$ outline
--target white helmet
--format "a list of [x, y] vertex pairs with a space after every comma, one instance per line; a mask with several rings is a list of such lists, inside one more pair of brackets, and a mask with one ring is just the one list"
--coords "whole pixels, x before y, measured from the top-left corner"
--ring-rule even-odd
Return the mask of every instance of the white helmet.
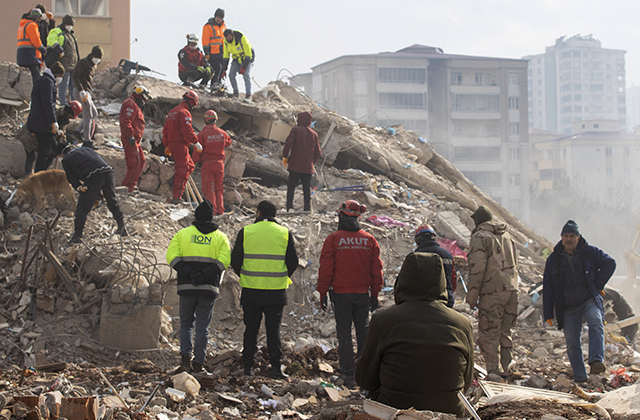
[[186, 37], [189, 43], [198, 43], [199, 39], [197, 35], [195, 33], [191, 33], [186, 36]]

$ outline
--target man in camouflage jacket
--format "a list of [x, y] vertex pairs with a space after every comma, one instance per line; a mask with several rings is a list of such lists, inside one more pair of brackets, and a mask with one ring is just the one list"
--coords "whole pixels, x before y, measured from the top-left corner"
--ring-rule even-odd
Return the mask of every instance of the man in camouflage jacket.
[[472, 308], [478, 307], [478, 344], [485, 361], [487, 372], [505, 376], [509, 376], [509, 365], [512, 359], [511, 352], [512, 347], [511, 330], [515, 325], [517, 313], [517, 293], [518, 289], [517, 252], [514, 242], [507, 230], [506, 224], [493, 221], [491, 211], [481, 205], [472, 216], [476, 226], [471, 235], [470, 250], [468, 254], [469, 268], [468, 290], [466, 301]]

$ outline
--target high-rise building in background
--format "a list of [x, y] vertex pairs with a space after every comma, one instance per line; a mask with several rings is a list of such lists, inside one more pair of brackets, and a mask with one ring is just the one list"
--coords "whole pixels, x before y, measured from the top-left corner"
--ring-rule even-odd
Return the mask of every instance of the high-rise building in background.
[[437, 152], [449, 160], [482, 190], [526, 222], [529, 216], [529, 158], [527, 96], [527, 64], [526, 60], [445, 54], [440, 48], [418, 45], [414, 45], [398, 51], [375, 54], [342, 56], [313, 67], [311, 74], [297, 75], [293, 81], [303, 86], [308, 95], [317, 102], [353, 120], [375, 126], [387, 126], [403, 124], [404, 128], [416, 132], [434, 146]]
[[590, 35], [584, 36], [576, 35], [570, 38], [562, 37], [557, 39], [555, 45], [547, 47], [544, 54], [524, 56], [529, 63], [528, 72], [528, 114], [529, 127], [571, 134], [573, 127], [573, 122], [594, 119], [619, 120], [624, 130], [626, 125], [625, 57], [626, 51], [602, 48], [601, 43]]
[[640, 130], [640, 86], [631, 86], [626, 90], [627, 110], [627, 131], [631, 132], [635, 132]]

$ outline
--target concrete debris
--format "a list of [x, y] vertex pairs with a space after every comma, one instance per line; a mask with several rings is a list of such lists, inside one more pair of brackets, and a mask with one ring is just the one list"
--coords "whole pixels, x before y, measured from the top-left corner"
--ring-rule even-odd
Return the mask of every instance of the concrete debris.
[[[116, 190], [130, 236], [121, 238], [104, 202], [90, 213], [81, 245], [66, 246], [73, 231], [73, 216], [65, 200], [55, 209], [50, 204], [36, 218], [16, 206], [2, 207], [0, 227], [0, 343], [0, 395], [8, 398], [2, 416], [13, 419], [53, 419], [69, 407], [67, 419], [189, 419], [212, 420], [228, 417], [288, 419], [313, 417], [327, 419], [372, 418], [362, 406], [363, 392], [337, 384], [339, 367], [333, 315], [318, 310], [312, 295], [317, 281], [319, 254], [325, 237], [337, 228], [336, 208], [348, 198], [368, 204], [362, 226], [380, 242], [386, 287], [380, 296], [381, 308], [393, 306], [393, 284], [406, 254], [414, 250], [414, 229], [422, 223], [430, 223], [452, 251], [459, 274], [455, 309], [468, 317], [477, 329], [477, 315], [464, 301], [468, 269], [465, 255], [474, 223], [469, 216], [481, 204], [489, 207], [495, 216], [507, 223], [520, 251], [520, 293], [510, 384], [569, 395], [571, 374], [563, 334], [541, 322], [543, 251], [553, 245], [488, 197], [414, 133], [398, 127], [393, 134], [380, 127], [363, 127], [315, 104], [302, 93], [278, 81], [255, 93], [252, 102], [201, 94], [201, 106], [194, 111], [194, 127], [202, 128], [204, 111], [215, 108], [221, 125], [234, 140], [225, 160], [225, 213], [214, 220], [233, 242], [239, 229], [252, 222], [257, 203], [268, 198], [280, 209], [277, 219], [295, 235], [301, 267], [294, 275], [282, 324], [283, 365], [290, 378], [282, 381], [270, 380], [264, 329], [260, 332], [257, 358], [252, 376], [244, 376], [241, 356], [243, 328], [239, 280], [232, 270], [226, 271], [214, 309], [205, 368], [211, 376], [169, 375], [179, 364], [179, 319], [175, 275], [164, 258], [173, 234], [194, 221], [190, 203], [169, 205], [174, 164], [163, 153], [162, 126], [167, 111], [180, 102], [185, 87], [139, 75], [124, 75], [113, 68], [95, 76], [95, 100], [100, 110], [96, 140], [98, 151], [113, 168], [118, 186], [126, 173], [116, 110], [135, 84], [145, 84], [154, 99], [147, 103], [144, 142], [147, 161], [137, 191]], [[281, 163], [282, 143], [300, 110], [312, 112], [323, 150], [312, 181], [312, 213], [284, 212], [287, 172]], [[24, 176], [24, 149], [12, 136], [27, 117], [19, 110], [0, 119], [0, 202], [5, 202]], [[640, 378], [635, 337], [629, 342], [609, 333], [605, 351], [605, 365], [628, 375], [632, 384]], [[605, 373], [590, 376], [585, 388], [604, 391], [605, 396], [630, 389]], [[626, 397], [606, 407], [615, 419], [636, 408], [622, 404]], [[480, 386], [473, 386], [467, 398], [482, 406], [487, 397]], [[63, 372], [52, 372], [37, 367], [64, 362]], [[0, 62], [0, 78], [11, 73], [11, 67]], [[303, 208], [300, 189], [294, 198], [294, 209]], [[617, 318], [609, 304], [606, 319], [613, 323]], [[192, 175], [198, 188], [202, 184], [198, 167]], [[104, 385], [103, 374], [116, 392]], [[59, 414], [45, 416], [44, 408]]]

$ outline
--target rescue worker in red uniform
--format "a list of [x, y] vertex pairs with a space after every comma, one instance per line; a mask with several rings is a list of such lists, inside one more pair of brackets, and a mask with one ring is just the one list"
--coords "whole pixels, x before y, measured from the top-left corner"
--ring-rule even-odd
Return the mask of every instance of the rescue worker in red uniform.
[[226, 26], [224, 21], [225, 13], [223, 9], [218, 8], [215, 12], [214, 17], [210, 18], [204, 26], [202, 34], [202, 43], [206, 60], [210, 63], [213, 73], [211, 80], [212, 86], [216, 83], [220, 83], [222, 74], [222, 67], [224, 40], [224, 33]]
[[[189, 176], [193, 171], [195, 167], [194, 163], [189, 153], [189, 144], [193, 143], [197, 143], [197, 138], [194, 132], [192, 124], [192, 117], [190, 111], [199, 104], [199, 98], [196, 92], [192, 91], [188, 91], [183, 96], [183, 101], [169, 112], [163, 130], [163, 145], [169, 149], [174, 160], [175, 173], [173, 183], [173, 194], [171, 203], [176, 204], [182, 202], [181, 198], [184, 192], [187, 180]], [[198, 144], [195, 148], [199, 149], [202, 147]]]
[[180, 50], [178, 55], [179, 61], [179, 77], [185, 86], [201, 79], [200, 86], [204, 88], [206, 86], [212, 75], [212, 70], [210, 65], [203, 54], [197, 46], [198, 42], [198, 37], [194, 34], [188, 34], [187, 37], [188, 44], [184, 48]]
[[205, 127], [197, 136], [198, 141], [202, 146], [202, 152], [194, 152], [193, 159], [195, 163], [202, 162], [201, 172], [202, 178], [202, 189], [205, 196], [213, 204], [215, 215], [224, 214], [223, 195], [224, 162], [225, 156], [224, 149], [230, 146], [232, 142], [228, 134], [223, 130], [216, 126], [217, 116], [215, 110], [207, 110], [204, 116]]
[[330, 293], [334, 308], [341, 374], [339, 378], [346, 387], [355, 387], [354, 374], [355, 368], [351, 330], [353, 321], [356, 331], [357, 351], [356, 358], [360, 357], [367, 335], [369, 319], [369, 311], [373, 312], [379, 306], [378, 295], [383, 285], [383, 276], [379, 245], [373, 236], [361, 229], [358, 218], [367, 208], [354, 200], [347, 200], [338, 210], [339, 222], [337, 231], [332, 233], [326, 238], [321, 252], [317, 290], [320, 295], [321, 308], [325, 311], [327, 307], [327, 293]]
[[42, 18], [42, 13], [40, 9], [34, 8], [29, 13], [24, 15], [21, 19], [17, 33], [17, 59], [16, 61], [19, 66], [28, 68], [31, 72], [33, 85], [40, 75], [42, 60], [46, 52], [46, 48], [42, 43], [38, 23]]
[[128, 191], [132, 193], [142, 173], [146, 161], [142, 147], [141, 142], [144, 133], [145, 123], [143, 111], [146, 101], [150, 99], [150, 94], [148, 89], [141, 85], [133, 87], [132, 95], [123, 102], [119, 115], [119, 119], [121, 132], [121, 142], [124, 149], [127, 171], [121, 185], [128, 187]]

